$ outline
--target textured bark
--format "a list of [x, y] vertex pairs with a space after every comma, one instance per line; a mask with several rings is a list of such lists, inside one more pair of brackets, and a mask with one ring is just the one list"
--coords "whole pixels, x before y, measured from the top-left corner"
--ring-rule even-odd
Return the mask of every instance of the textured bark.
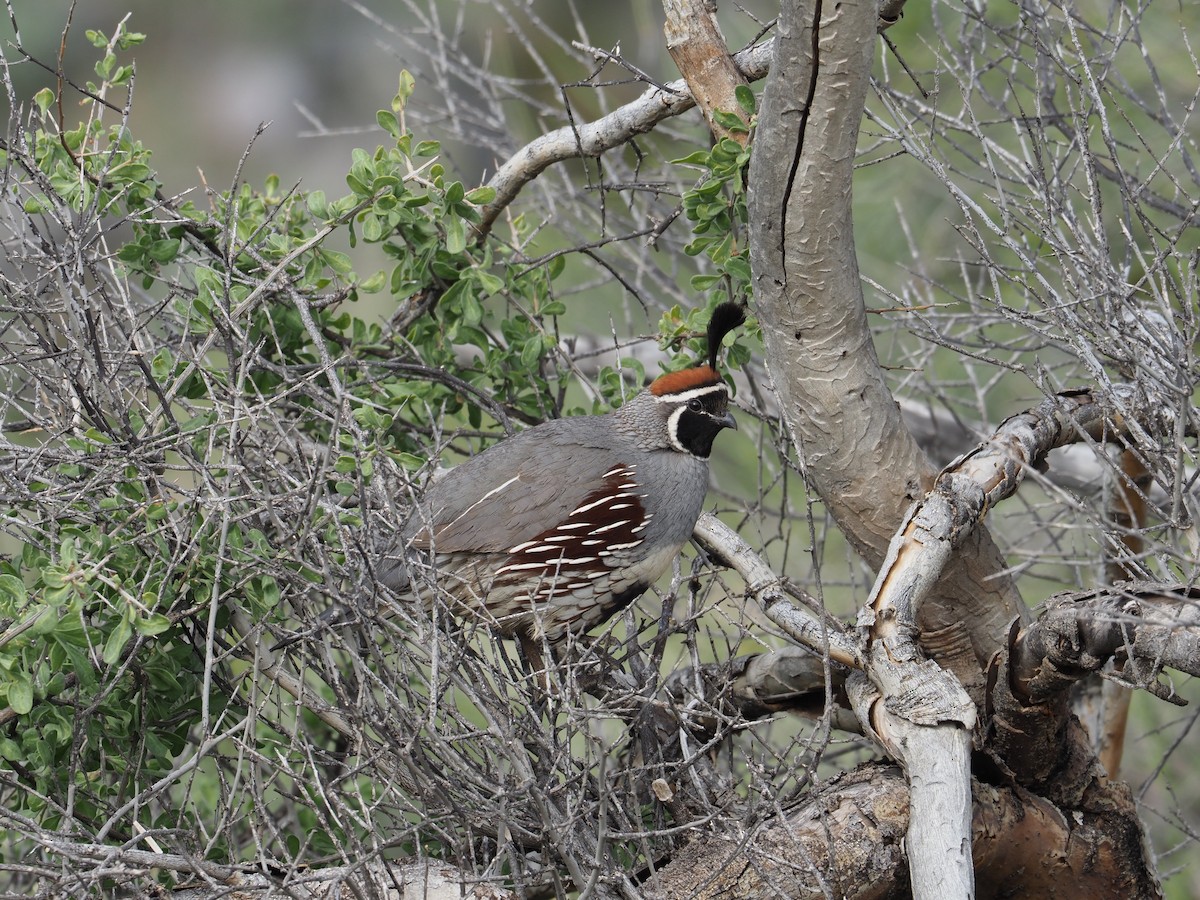
[[[785, 3], [778, 23], [776, 56], [763, 97], [750, 174], [750, 220], [755, 299], [771, 373], [786, 422], [808, 478], [859, 555], [877, 568], [906, 510], [932, 486], [936, 472], [907, 429], [884, 378], [868, 327], [855, 253], [851, 203], [851, 181], [858, 130], [864, 107], [877, 25], [877, 8], [870, 4]], [[944, 660], [966, 684], [976, 680], [1013, 618], [1025, 614], [1014, 586], [1001, 572], [1005, 564], [986, 531], [976, 530], [950, 562], [920, 615], [922, 632], [962, 631], [974, 650], [974, 661]]]
[[[706, 836], [686, 847], [651, 879], [644, 894], [653, 900], [683, 897], [740, 900], [775, 898], [903, 898], [911, 895], [904, 871], [903, 843], [909, 820], [908, 791], [904, 776], [894, 766], [870, 765], [834, 779], [814, 791], [809, 802], [780, 821], [736, 835]], [[973, 851], [979, 898], [1091, 898], [1101, 900], [1160, 897], [1156, 881], [1141, 864], [1141, 834], [1129, 789], [1101, 778], [1089, 782], [1075, 807], [1065, 811], [1045, 799], [1018, 788], [975, 784], [972, 821]]]
[[[755, 297], [770, 372], [805, 473], [851, 543], [872, 566], [878, 567], [906, 510], [933, 485], [933, 469], [905, 427], [883, 376], [868, 327], [855, 254], [851, 192], [858, 129], [863, 113], [878, 19], [876, 3], [784, 2], [777, 25], [776, 54], [764, 94], [750, 175], [750, 225]], [[976, 567], [950, 579], [952, 586], [910, 611], [934, 610], [932, 615], [890, 622], [882, 616], [863, 623], [889, 632], [874, 635], [866, 670], [872, 682], [851, 681], [851, 700], [866, 729], [905, 767], [915, 812], [907, 832], [907, 857], [916, 898], [972, 897], [974, 878], [970, 849], [970, 737], [976, 710], [959, 681], [980, 688], [982, 667], [1009, 622], [1021, 613], [1017, 596], [1005, 579], [983, 580], [1003, 568], [992, 542], [976, 538], [961, 556], [951, 557], [948, 547], [930, 573], [935, 580], [960, 560]], [[939, 632], [939, 647], [972, 643], [973, 658], [956, 654], [943, 662], [961, 668], [957, 680], [932, 662], [922, 662], [915, 641], [921, 628]], [[875, 595], [892, 598], [882, 576]]]
[[729, 137], [744, 146], [749, 136], [748, 130], [731, 132], [714, 120], [713, 112], [719, 111], [737, 114], [745, 123], [746, 117], [735, 98], [735, 88], [747, 83], [730, 56], [716, 19], [714, 7], [705, 0], [664, 0], [663, 5], [666, 16], [664, 29], [667, 49], [678, 67], [715, 138]]

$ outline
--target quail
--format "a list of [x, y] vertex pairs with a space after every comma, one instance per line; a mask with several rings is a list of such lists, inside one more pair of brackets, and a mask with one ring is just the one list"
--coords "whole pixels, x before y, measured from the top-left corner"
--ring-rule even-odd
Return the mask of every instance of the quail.
[[708, 326], [708, 363], [662, 375], [620, 407], [606, 414], [552, 420], [502, 440], [431, 483], [378, 568], [377, 579], [396, 592], [426, 594], [434, 588], [460, 617], [481, 616], [498, 634], [517, 638], [531, 666], [543, 664], [543, 641], [551, 647], [605, 620], [637, 598], [663, 574], [689, 538], [702, 509], [709, 482], [708, 458], [718, 432], [738, 426], [729, 411], [729, 391], [717, 368], [717, 352], [725, 335], [746, 319], [741, 306], [725, 302], [715, 309]]

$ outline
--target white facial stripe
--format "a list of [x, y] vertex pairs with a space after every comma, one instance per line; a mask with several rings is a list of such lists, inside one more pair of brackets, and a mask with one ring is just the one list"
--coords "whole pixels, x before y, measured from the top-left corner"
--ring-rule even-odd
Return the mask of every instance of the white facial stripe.
[[673, 447], [680, 452], [690, 452], [681, 443], [677, 436], [678, 427], [680, 419], [686, 410], [686, 406], [682, 406], [672, 411], [668, 419], [667, 428], [668, 437]]
[[653, 395], [655, 400], [661, 403], [673, 403], [686, 402], [694, 398], [703, 397], [716, 392], [728, 394], [728, 387], [723, 382], [714, 385], [710, 385], [685, 391], [660, 395]]

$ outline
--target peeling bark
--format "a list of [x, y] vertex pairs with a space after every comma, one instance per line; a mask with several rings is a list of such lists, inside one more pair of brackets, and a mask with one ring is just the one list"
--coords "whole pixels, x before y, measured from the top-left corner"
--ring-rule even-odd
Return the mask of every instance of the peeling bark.
[[662, 0], [666, 18], [664, 29], [667, 49], [687, 83], [691, 93], [716, 139], [729, 138], [744, 146], [749, 136], [749, 131], [730, 131], [714, 119], [714, 111], [734, 113], [748, 125], [746, 115], [736, 100], [735, 89], [748, 83], [732, 60], [715, 16], [715, 7], [705, 0]]
[[[739, 835], [704, 836], [685, 848], [646, 884], [645, 896], [654, 900], [683, 897], [741, 900], [776, 898], [901, 898], [911, 895], [904, 873], [903, 842], [909, 826], [908, 791], [904, 777], [896, 767], [874, 764], [840, 776], [817, 788], [802, 808], [789, 812], [783, 819]], [[1091, 782], [1076, 808], [1066, 811], [1022, 788], [973, 784], [972, 843], [979, 898], [1053, 897], [1101, 900], [1145, 900], [1161, 896], [1157, 882], [1142, 866], [1130, 863], [1142, 857], [1141, 835], [1132, 798], [1126, 786], [1101, 780]]]

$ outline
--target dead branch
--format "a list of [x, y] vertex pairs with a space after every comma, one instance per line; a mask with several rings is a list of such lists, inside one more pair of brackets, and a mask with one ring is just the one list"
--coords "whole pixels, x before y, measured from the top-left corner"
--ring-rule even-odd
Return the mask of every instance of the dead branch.
[[1105, 772], [1092, 752], [1088, 736], [1070, 712], [1068, 690], [1081, 679], [1098, 673], [1121, 688], [1142, 688], [1169, 702], [1181, 703], [1170, 685], [1158, 681], [1165, 667], [1195, 675], [1200, 667], [1200, 619], [1195, 588], [1144, 583], [1128, 583], [1108, 589], [1064, 595], [1049, 600], [1037, 622], [1021, 630], [1014, 627], [1010, 643], [996, 657], [989, 677], [987, 739], [985, 743], [990, 755], [1014, 781], [1072, 808]]
[[[833, 661], [854, 668], [862, 668], [861, 652], [852, 637], [845, 632], [842, 624], [822, 611], [818, 602], [794, 591], [789, 592], [787, 586], [754, 549], [731, 528], [711, 514], [705, 514], [698, 520], [693, 536], [704, 549], [735, 570], [746, 582], [747, 593], [758, 601], [768, 616], [793, 639], [817, 654], [828, 654]], [[801, 606], [791, 601], [797, 598], [802, 600]]]
[[1010, 684], [1020, 701], [1030, 704], [1043, 703], [1068, 689], [1073, 683], [1091, 673], [1101, 672], [1110, 660], [1118, 663], [1114, 672], [1105, 675], [1125, 687], [1143, 688], [1161, 699], [1182, 704], [1172, 686], [1157, 681], [1163, 669], [1170, 668], [1193, 675], [1200, 674], [1200, 590], [1190, 587], [1128, 582], [1102, 590], [1060, 596], [1049, 600], [1039, 620], [1018, 632], [1011, 644]]
[[833, 728], [861, 734], [861, 725], [850, 710], [844, 684], [849, 671], [843, 666], [826, 667], [821, 657], [802, 647], [786, 647], [764, 653], [742, 656], [723, 662], [705, 665], [696, 670], [685, 668], [677, 669], [664, 681], [664, 690], [679, 707], [699, 710], [700, 714], [691, 720], [694, 729], [703, 726], [708, 734], [716, 734], [722, 724], [737, 719], [751, 721], [781, 712], [791, 713], [818, 720], [828, 712]]
[[[683, 78], [661, 87], [652, 87], [636, 100], [593, 122], [577, 126], [565, 126], [540, 136], [526, 145], [503, 164], [488, 183], [496, 192], [496, 197], [481, 210], [481, 220], [475, 230], [479, 240], [489, 233], [499, 215], [515, 198], [523, 187], [551, 165], [571, 158], [596, 157], [650, 130], [662, 120], [690, 110], [696, 103]], [[750, 82], [765, 76], [774, 42], [767, 41], [738, 52], [732, 58], [738, 72]]]

